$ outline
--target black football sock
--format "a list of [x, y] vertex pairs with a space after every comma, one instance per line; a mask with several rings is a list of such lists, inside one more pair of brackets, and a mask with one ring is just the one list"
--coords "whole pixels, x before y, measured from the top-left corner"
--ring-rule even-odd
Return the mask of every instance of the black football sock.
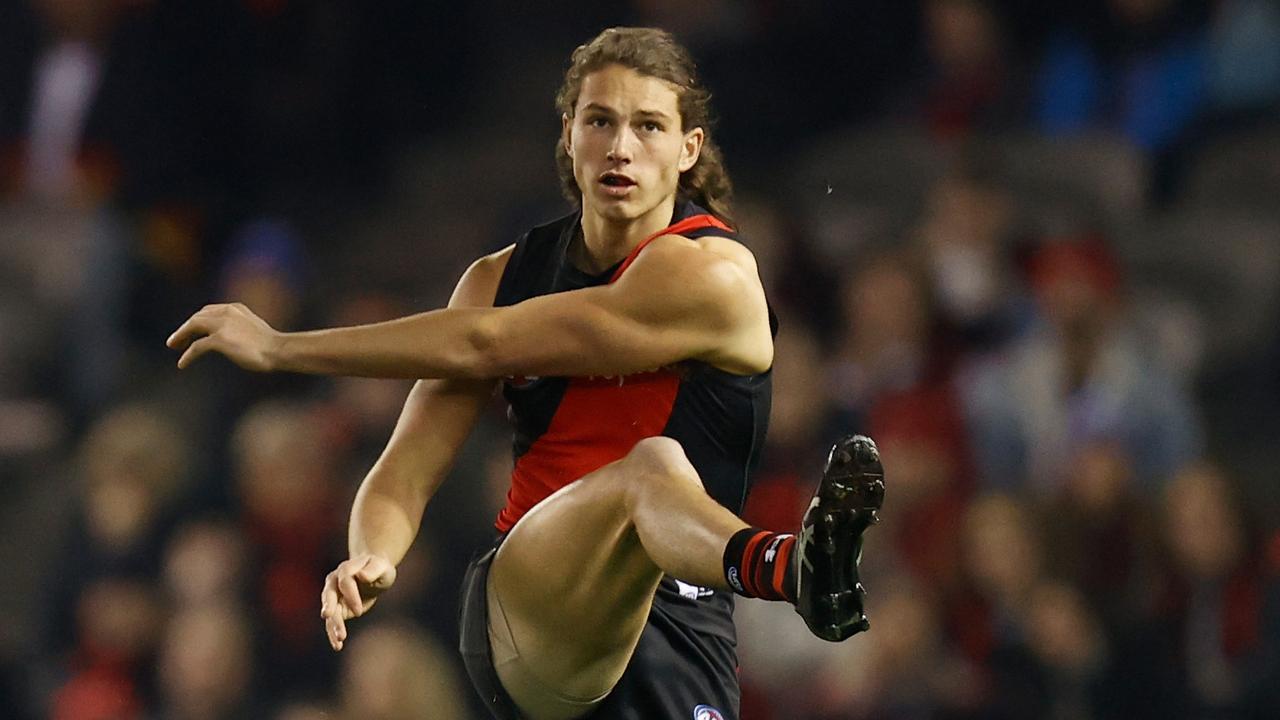
[[735, 533], [728, 542], [724, 552], [723, 563], [726, 581], [737, 594], [748, 597], [795, 602], [794, 550], [796, 538], [793, 534], [776, 533], [757, 528], [749, 527]]

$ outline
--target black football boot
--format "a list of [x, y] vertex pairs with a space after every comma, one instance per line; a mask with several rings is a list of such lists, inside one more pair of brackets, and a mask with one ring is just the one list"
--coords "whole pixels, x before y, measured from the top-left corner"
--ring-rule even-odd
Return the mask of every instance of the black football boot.
[[856, 435], [840, 439], [831, 450], [818, 489], [804, 517], [796, 548], [797, 610], [815, 636], [837, 643], [870, 627], [863, 603], [865, 592], [858, 575], [864, 531], [879, 520], [877, 512], [882, 506], [885, 489], [883, 471], [877, 447], [869, 437]]

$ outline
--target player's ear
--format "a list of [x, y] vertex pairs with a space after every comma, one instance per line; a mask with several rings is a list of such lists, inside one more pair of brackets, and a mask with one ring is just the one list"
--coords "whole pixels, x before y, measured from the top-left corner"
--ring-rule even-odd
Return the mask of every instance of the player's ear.
[[699, 157], [701, 148], [705, 139], [705, 131], [700, 127], [696, 127], [685, 133], [681, 150], [681, 154], [677, 165], [679, 172], [685, 172], [695, 165]]
[[562, 134], [561, 141], [566, 154], [572, 157], [571, 133], [572, 125], [572, 117], [567, 113], [562, 113]]

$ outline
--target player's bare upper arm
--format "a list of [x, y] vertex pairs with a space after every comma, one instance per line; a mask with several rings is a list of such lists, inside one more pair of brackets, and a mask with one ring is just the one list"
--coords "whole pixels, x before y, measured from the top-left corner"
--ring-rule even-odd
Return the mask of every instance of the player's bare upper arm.
[[[690, 313], [685, 318], [702, 337], [695, 342], [704, 348], [695, 358], [729, 370], [747, 373], [761, 372], [772, 364], [772, 342], [766, 301], [754, 257], [746, 247], [733, 240], [711, 236], [697, 240], [668, 235], [640, 253], [633, 267], [619, 279], [617, 290], [626, 306], [642, 310], [647, 306], [665, 306], [673, 313]], [[680, 302], [682, 297], [688, 300], [688, 306]]]
[[756, 267], [749, 251], [734, 242], [722, 239], [693, 241], [679, 236], [666, 236], [652, 242], [614, 284], [534, 298], [511, 308], [494, 333], [492, 353], [498, 358], [495, 371], [508, 375], [514, 368], [522, 374], [602, 375], [634, 372], [695, 358], [729, 371], [748, 374], [766, 370], [773, 360], [767, 310]]

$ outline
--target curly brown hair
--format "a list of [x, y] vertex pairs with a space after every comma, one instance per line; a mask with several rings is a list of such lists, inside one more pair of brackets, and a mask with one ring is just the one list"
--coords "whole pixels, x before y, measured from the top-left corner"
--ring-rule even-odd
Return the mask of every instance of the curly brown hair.
[[[677, 196], [679, 200], [691, 200], [726, 222], [731, 221], [730, 201], [732, 194], [732, 184], [723, 163], [722, 154], [710, 135], [713, 122], [710, 104], [711, 94], [697, 77], [695, 64], [690, 54], [666, 31], [654, 28], [608, 28], [573, 52], [563, 83], [556, 96], [556, 109], [572, 119], [583, 81], [588, 74], [611, 64], [617, 64], [675, 85], [683, 130], [700, 126], [704, 131], [704, 142], [698, 159], [690, 169], [682, 173], [678, 181]], [[581, 203], [581, 190], [575, 180], [572, 161], [562, 141], [556, 141], [556, 164], [563, 194], [576, 205]]]

